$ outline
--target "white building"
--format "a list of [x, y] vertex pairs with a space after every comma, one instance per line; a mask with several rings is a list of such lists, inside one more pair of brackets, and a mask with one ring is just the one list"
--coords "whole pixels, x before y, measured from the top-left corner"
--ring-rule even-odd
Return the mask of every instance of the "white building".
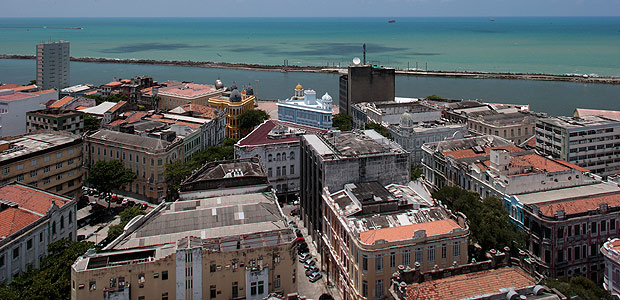
[[332, 97], [326, 93], [319, 99], [317, 99], [315, 90], [306, 90], [304, 91], [302, 86], [298, 84], [295, 90], [295, 95], [292, 97], [284, 101], [278, 101], [278, 120], [329, 130], [332, 126], [332, 115], [333, 111], [332, 104]]
[[26, 133], [27, 126], [26, 125], [26, 112], [44, 109], [46, 102], [58, 99], [58, 93], [54, 90], [45, 90], [37, 92], [29, 93], [16, 92], [10, 89], [3, 90], [0, 90], [0, 137], [13, 136], [20, 135]]
[[69, 86], [70, 82], [70, 43], [66, 41], [61, 41], [57, 42], [43, 42], [38, 45], [36, 49], [37, 63], [37, 85], [45, 89], [51, 89], [53, 88], [59, 90]]
[[0, 237], [0, 282], [4, 281], [9, 282], [17, 275], [31, 265], [38, 268], [43, 257], [47, 255], [47, 246], [51, 243], [64, 238], [75, 240], [77, 227], [76, 212], [76, 200], [18, 183], [14, 183], [0, 187]]
[[306, 134], [313, 134], [322, 133], [327, 130], [286, 122], [274, 120], [268, 120], [256, 127], [252, 132], [235, 144], [235, 159], [259, 157], [266, 169], [270, 183], [279, 195], [298, 192], [300, 187], [300, 136]]
[[620, 239], [616, 238], [605, 242], [600, 250], [604, 257], [605, 264], [604, 275], [604, 280], [603, 287], [611, 293], [614, 297], [620, 297]]
[[106, 125], [115, 119], [122, 111], [120, 110], [126, 103], [126, 101], [119, 101], [118, 103], [112, 102], [104, 102], [96, 106], [77, 110], [101, 119], [101, 126]]

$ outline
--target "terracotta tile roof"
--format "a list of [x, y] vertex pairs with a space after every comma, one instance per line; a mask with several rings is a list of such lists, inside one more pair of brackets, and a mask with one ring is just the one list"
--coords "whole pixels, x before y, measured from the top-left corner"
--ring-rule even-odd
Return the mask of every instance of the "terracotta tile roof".
[[481, 156], [489, 156], [492, 149], [503, 149], [508, 151], [512, 153], [525, 151], [523, 149], [513, 145], [507, 145], [505, 146], [493, 147], [489, 147], [483, 148], [485, 152], [483, 153], [475, 153], [471, 148], [467, 149], [451, 151], [447, 151], [443, 152], [444, 156], [451, 156], [455, 159], [459, 159], [466, 158]]
[[601, 204], [606, 204], [610, 207], [616, 207], [620, 206], [620, 192], [611, 193], [600, 195], [596, 195], [588, 197], [572, 198], [563, 199], [551, 202], [542, 202], [534, 205], [538, 206], [542, 214], [549, 217], [554, 217], [557, 211], [563, 210], [568, 215], [589, 212], [587, 211], [598, 209]]
[[18, 208], [10, 207], [0, 212], [0, 240], [13, 234], [17, 232], [25, 227], [42, 218], [42, 215], [38, 215], [29, 211]]
[[79, 106], [74, 109], [76, 110], [80, 110], [88, 108], [87, 106]]
[[537, 284], [535, 280], [521, 269], [516, 267], [508, 267], [504, 268], [483, 271], [453, 276], [447, 278], [424, 282], [407, 286], [406, 299], [411, 300], [425, 299], [428, 300], [452, 300], [463, 299], [488, 294], [499, 294], [501, 288], [509, 288], [520, 289], [533, 286]]
[[119, 126], [117, 125], [125, 124], [126, 122], [126, 120], [120, 119], [113, 121], [107, 124], [108, 127]]
[[510, 162], [511, 166], [516, 167], [526, 167], [530, 166], [543, 172], [556, 172], [568, 170], [570, 169], [566, 166], [545, 157], [535, 154], [528, 154], [520, 156], [511, 157]]
[[0, 90], [5, 89], [11, 89], [13, 90], [17, 88], [22, 87], [22, 85], [16, 84], [3, 84], [5, 85], [0, 85]]
[[[12, 89], [17, 92], [20, 91], [24, 91], [28, 90], [37, 89], [37, 86], [35, 85], [30, 85], [26, 86], [20, 86]], [[1, 87], [0, 89], [2, 89]]]
[[53, 108], [60, 108], [64, 105], [68, 103], [75, 98], [70, 96], [66, 96], [61, 99], [55, 102], [51, 105], [48, 107]]
[[574, 114], [575, 117], [594, 116], [600, 116], [616, 120], [620, 120], [620, 111], [604, 110], [588, 109], [576, 108]]
[[612, 249], [618, 251], [620, 251], [620, 240], [618, 239], [614, 239], [611, 243]]
[[191, 83], [185, 83], [185, 84], [162, 88], [158, 91], [161, 93], [165, 93], [169, 95], [187, 97], [194, 97], [211, 94], [217, 91], [214, 85], [209, 85]]
[[214, 108], [202, 105], [188, 103], [190, 104], [186, 104], [179, 106], [183, 111], [188, 112], [193, 112], [200, 116], [200, 117], [213, 119], [215, 116]]
[[99, 92], [95, 90], [94, 90], [86, 93], [84, 94], [86, 95], [93, 95]]
[[133, 112], [124, 120], [128, 123], [133, 123], [139, 121], [143, 118], [148, 115], [148, 113], [143, 111], [135, 111]]
[[28, 94], [33, 94], [38, 95], [45, 94], [53, 92], [55, 93], [58, 92], [54, 89], [50, 89], [46, 90], [43, 90], [39, 91], [31, 92]]
[[0, 95], [0, 101], [12, 101], [24, 99], [33, 97], [32, 95], [25, 93], [14, 92], [13, 94]]
[[278, 125], [284, 126], [292, 128], [297, 128], [305, 130], [305, 134], [315, 134], [320, 133], [328, 131], [326, 130], [302, 125], [283, 121], [275, 120], [267, 120], [256, 128], [249, 134], [238, 142], [238, 145], [242, 146], [255, 145], [260, 145], [281, 143], [293, 141], [299, 141], [299, 137], [284, 138], [276, 139], [272, 139], [268, 138], [268, 135], [271, 130]]
[[123, 106], [128, 102], [125, 101], [119, 101], [119, 102], [108, 110], [108, 113], [113, 113], [117, 110]]
[[122, 82], [118, 81], [113, 81], [108, 83], [103, 85], [103, 86], [112, 87], [118, 86], [122, 85]]
[[518, 146], [522, 147], [526, 147], [526, 146], [531, 148], [535, 148], [536, 146], [536, 137], [534, 134], [533, 136], [524, 141], [523, 143]]
[[429, 236], [447, 233], [451, 232], [452, 230], [460, 227], [453, 219], [445, 219], [441, 220], [407, 225], [394, 227], [384, 228], [360, 232], [360, 241], [366, 244], [372, 244], [379, 240], [385, 240], [389, 242], [410, 239], [414, 236], [415, 231], [422, 229], [426, 230], [426, 235]]
[[569, 168], [575, 169], [581, 171], [581, 172], [585, 172], [590, 173], [591, 171], [579, 166], [566, 161], [560, 160], [555, 160], [555, 162], [559, 163]]
[[71, 199], [45, 191], [32, 187], [20, 184], [11, 184], [0, 187], [0, 199], [11, 201], [18, 204], [19, 207], [43, 215], [45, 215], [52, 205], [53, 200], [59, 208], [71, 201]]

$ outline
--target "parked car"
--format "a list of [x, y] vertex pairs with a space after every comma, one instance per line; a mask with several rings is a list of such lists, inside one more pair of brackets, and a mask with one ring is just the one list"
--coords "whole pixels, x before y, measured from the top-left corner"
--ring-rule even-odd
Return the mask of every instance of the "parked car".
[[141, 203], [140, 209], [142, 210], [146, 210], [148, 207], [148, 205], [144, 203], [142, 205]]
[[311, 282], [315, 282], [322, 278], [322, 274], [319, 272], [315, 273], [312, 273], [309, 277], [309, 281]]
[[135, 206], [136, 204], [136, 202], [132, 200], [128, 200], [128, 201], [127, 205], [131, 207]]
[[313, 256], [309, 253], [303, 253], [305, 254], [300, 254], [299, 257], [299, 261], [302, 262], [306, 261], [307, 259], [312, 257]]
[[320, 271], [316, 266], [312, 266], [314, 267], [308, 269], [305, 271], [305, 275], [309, 277], [311, 275], [314, 273], [318, 273]]
[[129, 200], [125, 199], [124, 198], [121, 202], [122, 206], [124, 206], [124, 207], [128, 205]]
[[311, 268], [315, 266], [316, 262], [314, 259], [309, 259], [311, 260], [307, 260], [304, 264], [304, 268], [307, 269]]

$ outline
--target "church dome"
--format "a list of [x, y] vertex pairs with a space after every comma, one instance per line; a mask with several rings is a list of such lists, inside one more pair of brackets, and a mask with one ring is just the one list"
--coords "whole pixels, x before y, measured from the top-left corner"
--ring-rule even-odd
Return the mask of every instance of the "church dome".
[[246, 91], [246, 95], [254, 95], [254, 93], [253, 89], [251, 85], [250, 85], [244, 90]]
[[324, 103], [327, 102], [332, 102], [332, 98], [327, 92], [321, 97], [323, 98], [321, 98]]
[[241, 94], [237, 88], [233, 89], [229, 97], [229, 101], [232, 102], [241, 102], [242, 99]]
[[224, 88], [224, 86], [221, 80], [219, 79], [216, 80], [214, 85], [216, 89], [220, 89]]
[[413, 127], [413, 126], [415, 123], [412, 116], [408, 113], [406, 112], [402, 114], [400, 118], [400, 126], [403, 127], [409, 127], [407, 128]]
[[303, 89], [302, 85], [298, 83], [298, 84], [295, 89], [298, 90], [303, 90]]
[[233, 82], [230, 88], [231, 92], [232, 90], [236, 90], [237, 88], [237, 86], [235, 82]]

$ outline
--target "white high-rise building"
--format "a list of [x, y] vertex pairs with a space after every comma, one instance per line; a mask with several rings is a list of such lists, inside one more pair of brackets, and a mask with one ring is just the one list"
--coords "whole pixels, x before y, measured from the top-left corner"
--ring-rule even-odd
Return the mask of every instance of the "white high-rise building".
[[49, 89], [54, 88], [59, 90], [69, 86], [70, 76], [70, 43], [66, 41], [61, 41], [57, 42], [43, 42], [37, 45], [37, 85], [43, 89]]

